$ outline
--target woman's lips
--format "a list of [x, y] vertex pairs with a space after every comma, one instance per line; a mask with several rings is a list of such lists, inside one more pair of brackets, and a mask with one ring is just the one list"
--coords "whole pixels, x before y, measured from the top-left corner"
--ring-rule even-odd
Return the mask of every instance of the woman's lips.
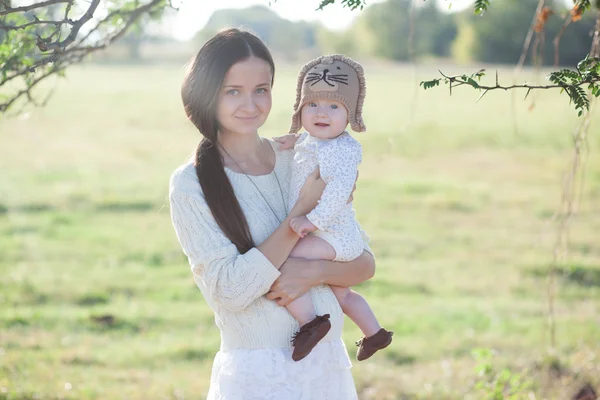
[[259, 116], [255, 116], [253, 117], [237, 117], [237, 119], [243, 120], [247, 121], [256, 119]]

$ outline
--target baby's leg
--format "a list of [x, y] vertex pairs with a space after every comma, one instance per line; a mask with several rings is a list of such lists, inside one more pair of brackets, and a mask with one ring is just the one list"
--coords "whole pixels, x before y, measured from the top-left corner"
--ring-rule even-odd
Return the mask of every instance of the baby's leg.
[[351, 290], [350, 288], [330, 285], [330, 286], [338, 301], [343, 311], [361, 330], [366, 337], [370, 337], [376, 334], [381, 328], [373, 312], [365, 299], [358, 293]]
[[308, 235], [300, 240], [290, 253], [290, 257], [301, 258], [312, 260], [334, 260], [336, 257], [336, 253], [333, 247], [326, 241], [318, 237], [312, 235]]
[[[291, 257], [310, 259], [326, 259], [333, 260], [335, 257], [335, 251], [332, 246], [322, 239], [309, 235], [299, 241], [290, 254]], [[293, 317], [298, 321], [301, 326], [313, 320], [316, 316], [316, 312], [309, 293], [306, 293], [292, 302], [286, 307]]]
[[306, 293], [290, 303], [286, 307], [290, 313], [298, 322], [300, 326], [302, 326], [311, 321], [316, 317], [316, 313], [311, 297], [309, 293]]

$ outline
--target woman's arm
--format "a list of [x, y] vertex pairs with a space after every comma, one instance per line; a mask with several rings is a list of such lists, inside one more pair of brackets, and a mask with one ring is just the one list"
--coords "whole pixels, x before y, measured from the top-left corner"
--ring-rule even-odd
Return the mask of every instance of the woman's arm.
[[319, 177], [319, 171], [317, 168], [307, 179], [301, 190], [298, 200], [288, 216], [279, 226], [257, 249], [272, 263], [275, 268], [279, 269], [288, 258], [293, 248], [300, 238], [290, 227], [290, 220], [295, 217], [304, 215], [315, 207], [322, 194], [325, 184]]
[[375, 261], [373, 255], [366, 251], [364, 251], [359, 257], [351, 261], [342, 263], [333, 261], [317, 260], [316, 271], [315, 273], [318, 284], [324, 284], [348, 287], [357, 285], [372, 278], [375, 273]]
[[361, 256], [351, 262], [340, 262], [321, 260], [309, 260], [297, 258], [290, 258], [283, 264], [279, 270], [281, 274], [275, 281], [267, 294], [267, 299], [276, 300], [279, 305], [285, 306], [305, 293], [312, 287], [322, 284], [342, 286], [353, 286], [363, 282], [373, 277], [375, 270], [375, 261], [373, 255], [365, 250]]
[[[241, 255], [235, 245], [225, 236], [212, 215], [211, 211], [191, 179], [191, 183], [186, 181], [187, 177], [179, 173], [172, 178], [170, 194], [171, 218], [179, 242], [190, 263], [196, 282], [206, 288], [205, 292], [212, 301], [232, 311], [242, 310], [260, 296], [265, 294], [280, 274], [279, 269], [298, 240], [297, 236], [289, 227], [289, 220], [283, 222], [269, 238], [261, 246], [253, 248]], [[319, 179], [317, 174], [312, 174], [308, 184], [303, 187], [298, 203], [291, 216], [304, 213], [316, 204], [321, 194], [324, 183]], [[187, 191], [189, 185], [194, 188]]]

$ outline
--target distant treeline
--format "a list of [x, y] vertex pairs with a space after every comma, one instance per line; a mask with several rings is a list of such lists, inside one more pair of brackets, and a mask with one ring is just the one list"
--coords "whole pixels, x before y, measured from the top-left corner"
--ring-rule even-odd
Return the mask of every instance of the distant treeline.
[[[338, 52], [359, 57], [374, 57], [395, 60], [408, 60], [412, 57], [408, 42], [411, 23], [410, 17], [411, 9], [410, 0], [388, 0], [384, 2], [370, 5], [356, 18], [351, 27], [343, 31], [331, 31], [317, 23], [289, 21], [280, 17], [268, 7], [258, 6], [235, 10], [221, 10], [214, 13], [206, 25], [193, 40], [199, 44], [223, 27], [244, 26], [259, 35], [277, 55], [293, 60], [301, 60], [313, 54]], [[489, 11], [483, 16], [474, 15], [471, 8], [461, 12], [447, 13], [437, 8], [434, 0], [427, 0], [415, 10], [413, 54], [417, 57], [444, 57], [466, 62], [475, 61], [515, 64], [518, 60], [538, 2], [534, 0], [495, 0]], [[581, 60], [590, 50], [594, 18], [589, 12], [582, 20], [572, 23], [567, 29], [561, 41], [560, 52], [560, 64], [572, 66]], [[563, 18], [568, 11], [563, 2], [558, 0], [552, 7], [555, 12], [547, 21], [540, 45], [544, 46], [544, 64], [552, 64], [554, 55], [552, 41], [561, 28]]]

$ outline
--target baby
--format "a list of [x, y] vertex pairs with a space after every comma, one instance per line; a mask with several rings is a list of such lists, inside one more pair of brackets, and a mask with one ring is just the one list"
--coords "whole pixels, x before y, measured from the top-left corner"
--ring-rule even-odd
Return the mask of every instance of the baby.
[[[293, 218], [289, 225], [301, 238], [289, 256], [311, 259], [331, 260], [344, 262], [354, 260], [362, 254], [364, 247], [361, 231], [352, 206], [348, 201], [352, 193], [362, 158], [361, 144], [345, 130], [349, 122], [353, 131], [364, 132], [366, 128], [362, 119], [362, 109], [366, 89], [363, 67], [342, 54], [318, 57], [303, 67], [298, 78], [297, 95], [289, 134], [275, 139], [283, 149], [294, 147], [295, 152], [289, 198], [289, 210], [295, 203], [306, 179], [317, 167], [326, 186], [318, 204], [308, 215]], [[357, 358], [360, 362], [391, 343], [393, 333], [382, 328], [365, 299], [359, 294], [346, 287], [330, 286], [345, 314], [355, 322], [365, 336], [357, 342], [358, 349]], [[301, 327], [292, 340], [294, 347], [292, 357], [296, 362], [307, 356], [314, 347], [327, 333], [331, 326], [328, 314], [317, 316], [309, 294], [305, 294], [288, 305], [287, 309], [299, 323]], [[302, 126], [306, 131], [301, 134], [297, 133]]]

